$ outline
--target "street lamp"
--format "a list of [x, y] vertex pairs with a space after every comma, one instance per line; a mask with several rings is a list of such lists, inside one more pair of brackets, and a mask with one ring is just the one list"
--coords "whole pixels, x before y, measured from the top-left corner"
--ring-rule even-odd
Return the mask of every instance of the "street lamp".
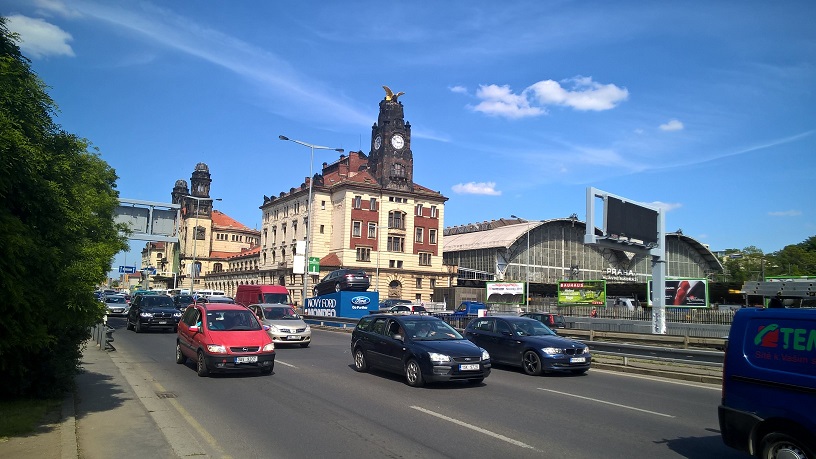
[[305, 246], [306, 244], [305, 256], [306, 272], [304, 276], [302, 300], [304, 308], [308, 290], [309, 270], [308, 270], [311, 246], [310, 241], [310, 237], [312, 221], [312, 198], [313, 176], [313, 168], [314, 150], [333, 150], [341, 153], [345, 150], [341, 148], [334, 148], [315, 145], [289, 138], [283, 135], [279, 135], [279, 139], [285, 141], [290, 141], [310, 148], [310, 163], [309, 186], [307, 206], [307, 220]]
[[193, 248], [192, 263], [190, 269], [191, 274], [190, 291], [191, 296], [194, 292], [194, 282], [197, 274], [196, 265], [197, 232], [198, 226], [198, 219], [201, 201], [221, 201], [221, 198], [205, 198], [188, 195], [184, 195], [185, 198], [193, 199], [197, 201], [195, 224], [193, 236]]
[[[525, 308], [525, 312], [529, 312], [530, 278], [529, 274], [530, 266], [530, 223], [528, 219], [527, 223], [527, 227], [526, 231], [527, 235], [527, 252], [526, 259], [527, 257], [526, 274], [526, 281]], [[521, 219], [515, 215], [511, 214], [511, 218]]]

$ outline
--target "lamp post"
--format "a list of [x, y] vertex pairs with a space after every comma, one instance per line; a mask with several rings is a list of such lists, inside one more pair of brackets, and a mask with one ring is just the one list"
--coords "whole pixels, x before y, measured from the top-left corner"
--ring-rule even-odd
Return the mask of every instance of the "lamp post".
[[[526, 281], [525, 304], [525, 312], [529, 312], [530, 278], [529, 272], [530, 268], [530, 223], [528, 219], [526, 227], [527, 239], [527, 246], [526, 253], [527, 263], [525, 271], [526, 271]], [[515, 215], [511, 215], [511, 218], [521, 219]]]
[[304, 275], [303, 290], [302, 297], [303, 307], [306, 307], [305, 303], [308, 287], [309, 274], [308, 270], [311, 248], [310, 237], [312, 221], [312, 199], [313, 177], [313, 168], [314, 150], [332, 150], [342, 153], [345, 149], [321, 146], [315, 145], [289, 138], [283, 135], [279, 135], [279, 139], [285, 141], [290, 141], [310, 148], [310, 164], [309, 185], [307, 205], [307, 224], [305, 229], [306, 233], [305, 243], [306, 247], [305, 252], [305, 259], [306, 271]]
[[221, 198], [207, 198], [197, 197], [189, 195], [183, 197], [196, 200], [196, 214], [194, 232], [192, 242], [193, 240], [193, 250], [192, 261], [190, 269], [191, 274], [190, 291], [191, 296], [194, 292], [194, 283], [196, 276], [196, 257], [197, 239], [198, 219], [201, 201], [221, 201]]

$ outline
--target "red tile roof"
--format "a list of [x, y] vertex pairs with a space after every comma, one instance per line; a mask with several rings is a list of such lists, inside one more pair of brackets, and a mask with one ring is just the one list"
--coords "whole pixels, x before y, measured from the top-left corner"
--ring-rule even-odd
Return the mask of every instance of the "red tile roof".
[[249, 228], [220, 211], [214, 209], [212, 212], [212, 221], [214, 226], [224, 228], [232, 228], [241, 230], [256, 231]]
[[341, 263], [339, 257], [335, 253], [331, 253], [320, 259], [320, 267], [340, 267]]

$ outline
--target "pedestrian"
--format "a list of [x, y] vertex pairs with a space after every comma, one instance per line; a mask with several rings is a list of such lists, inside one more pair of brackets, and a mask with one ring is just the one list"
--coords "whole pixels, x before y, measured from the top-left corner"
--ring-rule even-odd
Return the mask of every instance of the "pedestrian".
[[590, 314], [590, 317], [594, 318], [597, 317], [597, 309], [594, 307], [593, 307]]

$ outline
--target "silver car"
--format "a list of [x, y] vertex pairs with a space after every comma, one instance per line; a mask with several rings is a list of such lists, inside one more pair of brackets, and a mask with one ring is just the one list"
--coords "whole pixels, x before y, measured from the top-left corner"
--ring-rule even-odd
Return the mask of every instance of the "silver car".
[[311, 340], [311, 329], [294, 310], [291, 306], [279, 304], [262, 303], [248, 306], [259, 319], [263, 325], [269, 326], [268, 334], [272, 339], [275, 344], [298, 344], [302, 347], [309, 347]]
[[104, 302], [106, 306], [106, 311], [107, 315], [111, 316], [115, 315], [118, 316], [126, 316], [128, 312], [129, 308], [129, 304], [126, 299], [125, 295], [106, 295], [104, 298]]

